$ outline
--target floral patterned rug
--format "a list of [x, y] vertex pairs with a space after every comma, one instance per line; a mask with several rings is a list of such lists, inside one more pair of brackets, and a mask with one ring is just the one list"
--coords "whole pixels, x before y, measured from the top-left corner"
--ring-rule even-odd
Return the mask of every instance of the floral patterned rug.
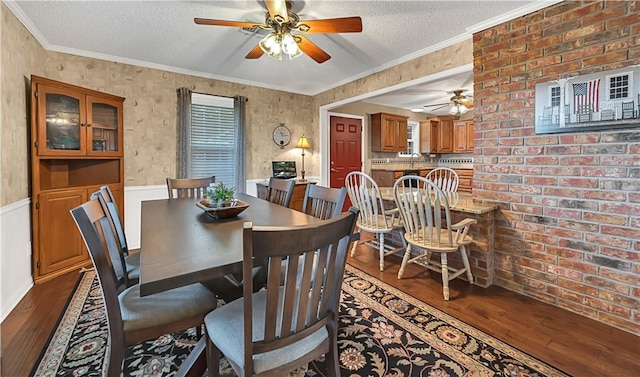
[[[567, 376], [564, 373], [404, 293], [353, 267], [348, 266], [345, 275], [340, 309], [338, 343], [342, 376], [425, 376], [434, 377], [457, 376]], [[58, 325], [31, 376], [100, 376], [105, 356], [107, 337], [106, 324], [100, 288], [94, 273], [90, 271], [83, 275]], [[146, 377], [173, 376], [195, 343], [195, 329], [168, 335], [127, 348], [123, 376]], [[323, 360], [319, 359], [292, 373], [292, 376], [318, 377], [327, 375]], [[236, 376], [223, 359], [220, 372], [224, 376]]]

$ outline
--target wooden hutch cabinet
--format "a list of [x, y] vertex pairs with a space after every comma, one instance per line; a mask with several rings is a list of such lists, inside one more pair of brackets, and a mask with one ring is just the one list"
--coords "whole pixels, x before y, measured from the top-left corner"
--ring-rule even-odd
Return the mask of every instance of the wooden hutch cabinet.
[[113, 192], [120, 212], [124, 214], [123, 115], [123, 98], [35, 76], [31, 76], [31, 160], [33, 243], [33, 267], [35, 284], [43, 282], [82, 266], [91, 264], [90, 258], [69, 211], [87, 200], [100, 186], [108, 184]]
[[408, 145], [408, 117], [398, 115], [383, 113], [371, 114], [371, 150], [377, 152], [403, 152], [407, 151]]

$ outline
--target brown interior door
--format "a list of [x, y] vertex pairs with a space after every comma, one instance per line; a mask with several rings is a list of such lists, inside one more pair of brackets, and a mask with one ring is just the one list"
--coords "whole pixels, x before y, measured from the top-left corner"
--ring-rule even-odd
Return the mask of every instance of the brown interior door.
[[[357, 119], [334, 116], [330, 116], [330, 158], [329, 162], [330, 166], [330, 187], [337, 188], [344, 187], [346, 175], [353, 171], [360, 171], [362, 166], [361, 152], [362, 148], [362, 119]], [[348, 209], [351, 204], [347, 196], [343, 210]]]

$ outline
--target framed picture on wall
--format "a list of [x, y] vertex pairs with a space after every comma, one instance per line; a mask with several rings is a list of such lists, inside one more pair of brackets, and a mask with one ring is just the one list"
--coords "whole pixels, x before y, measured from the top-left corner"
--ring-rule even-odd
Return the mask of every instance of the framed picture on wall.
[[594, 131], [624, 128], [640, 127], [640, 65], [622, 68], [578, 76], [569, 77], [537, 84], [535, 88], [535, 134]]

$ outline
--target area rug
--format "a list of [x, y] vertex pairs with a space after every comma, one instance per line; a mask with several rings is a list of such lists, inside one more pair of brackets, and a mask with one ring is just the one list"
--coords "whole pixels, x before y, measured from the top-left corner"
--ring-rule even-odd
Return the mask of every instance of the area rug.
[[[342, 376], [427, 376], [434, 377], [457, 376], [478, 377], [491, 376], [567, 376], [564, 373], [408, 295], [353, 267], [347, 266], [340, 306], [338, 345]], [[106, 324], [100, 288], [94, 273], [90, 271], [84, 274], [39, 361], [34, 368], [31, 376], [99, 376], [104, 362], [107, 338]], [[195, 329], [168, 335], [127, 348], [123, 376], [146, 377], [173, 376], [195, 343]], [[292, 374], [312, 377], [327, 376], [323, 359], [319, 359]], [[221, 374], [226, 377], [236, 376], [224, 360], [221, 364]]]

